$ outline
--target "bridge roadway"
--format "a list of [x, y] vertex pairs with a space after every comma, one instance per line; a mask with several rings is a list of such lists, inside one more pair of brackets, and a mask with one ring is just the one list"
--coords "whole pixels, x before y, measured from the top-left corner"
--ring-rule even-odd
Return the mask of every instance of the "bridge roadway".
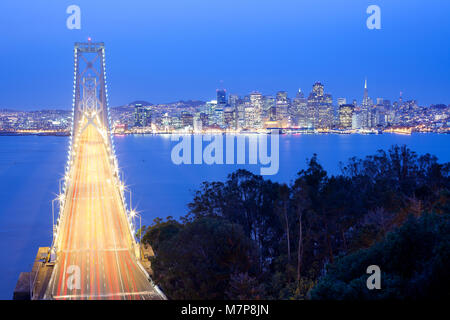
[[[93, 125], [89, 124], [82, 132], [78, 139], [75, 159], [72, 166], [66, 197], [62, 222], [57, 241], [57, 261], [47, 291], [47, 296], [52, 299], [161, 299], [161, 297], [151, 284], [146, 275], [138, 264], [136, 259], [132, 237], [120, 196], [120, 190], [113, 178], [113, 168], [108, 159], [110, 155], [101, 135]], [[74, 278], [77, 272], [77, 266], [81, 276], [79, 289]]]

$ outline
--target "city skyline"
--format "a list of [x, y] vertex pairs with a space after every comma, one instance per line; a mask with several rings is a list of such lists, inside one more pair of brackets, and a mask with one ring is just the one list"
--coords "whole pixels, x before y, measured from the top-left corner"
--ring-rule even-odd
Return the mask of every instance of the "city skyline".
[[[447, 132], [450, 125], [450, 105], [441, 104], [422, 107], [415, 99], [403, 97], [401, 93], [397, 100], [392, 100], [381, 97], [371, 97], [367, 78], [364, 78], [363, 99], [348, 99], [344, 97], [335, 97], [322, 82], [315, 82], [311, 87], [310, 91], [298, 89], [294, 98], [285, 91], [279, 91], [271, 96], [257, 91], [253, 91], [243, 96], [227, 92], [225, 88], [216, 89], [215, 99], [204, 101], [181, 101], [164, 104], [154, 104], [141, 100], [137, 100], [124, 106], [111, 107], [111, 124], [115, 133], [174, 133], [179, 132], [190, 133], [224, 132], [245, 133], [249, 131], [263, 133], [272, 128], [279, 128], [285, 133], [369, 133], [394, 132], [402, 133], [421, 132]], [[0, 132], [22, 134], [32, 133], [66, 135], [71, 122], [69, 110], [15, 111], [0, 110]]]
[[74, 42], [90, 38], [107, 42], [106, 61], [110, 76], [108, 80], [111, 90], [110, 104], [116, 106], [125, 104], [137, 99], [148, 100], [154, 103], [198, 99], [206, 101], [211, 98], [211, 92], [222, 85], [232, 92], [244, 94], [253, 90], [273, 94], [280, 90], [294, 92], [299, 88], [309, 88], [310, 83], [319, 80], [325, 83], [335, 97], [361, 98], [361, 79], [368, 76], [372, 96], [398, 97], [400, 90], [407, 97], [414, 97], [423, 105], [450, 103], [450, 83], [448, 55], [450, 44], [442, 40], [450, 30], [450, 25], [441, 23], [450, 4], [440, 2], [439, 7], [428, 3], [411, 2], [407, 4], [380, 0], [375, 3], [381, 7], [382, 26], [380, 30], [369, 30], [366, 25], [368, 1], [353, 1], [351, 5], [343, 6], [335, 1], [323, 0], [321, 6], [295, 1], [253, 1], [224, 3], [198, 0], [188, 4], [175, 0], [165, 3], [115, 3], [78, 1], [81, 11], [81, 30], [66, 29], [67, 7], [72, 3], [68, 1], [31, 3], [19, 9], [20, 3], [7, 0], [0, 3], [0, 10], [7, 18], [0, 21], [3, 30], [15, 30], [14, 34], [6, 32], [3, 39], [9, 48], [0, 52], [0, 68], [5, 71], [0, 76], [2, 91], [0, 107], [29, 110], [39, 106], [70, 106], [71, 74], [71, 48]]

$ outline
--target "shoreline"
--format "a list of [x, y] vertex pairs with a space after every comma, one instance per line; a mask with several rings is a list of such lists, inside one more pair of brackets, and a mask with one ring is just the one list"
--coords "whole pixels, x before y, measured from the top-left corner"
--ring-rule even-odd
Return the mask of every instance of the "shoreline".
[[53, 132], [45, 133], [41, 133], [15, 132], [0, 132], [0, 136], [48, 136], [67, 137], [71, 135], [68, 133]]
[[[408, 133], [394, 132], [388, 132], [374, 133], [349, 133], [327, 132], [301, 133], [280, 133], [280, 135], [290, 136], [293, 135], [326, 135], [330, 134], [335, 135], [371, 135], [392, 134], [401, 135], [424, 134], [450, 134], [450, 131], [442, 132], [437, 132], [433, 131], [429, 132], [414, 132]], [[113, 133], [114, 136], [145, 135], [224, 135], [228, 134], [237, 135], [269, 134], [271, 133], [246, 132], [236, 133], [221, 132], [205, 133], [193, 133], [177, 132], [169, 133], [166, 132], [162, 133]], [[12, 132], [0, 132], [0, 136], [47, 136], [64, 137], [68, 137], [71, 135], [69, 133], [65, 133], [55, 132], [50, 133]]]

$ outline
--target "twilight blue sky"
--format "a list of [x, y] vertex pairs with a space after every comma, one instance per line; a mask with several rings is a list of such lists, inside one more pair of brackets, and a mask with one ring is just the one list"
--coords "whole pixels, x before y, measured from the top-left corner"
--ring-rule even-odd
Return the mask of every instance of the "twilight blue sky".
[[[298, 88], [308, 93], [314, 81], [323, 81], [326, 91], [333, 94], [333, 98], [341, 97], [362, 100], [364, 76], [368, 76], [369, 94], [373, 98], [384, 97], [395, 101], [402, 90], [405, 98], [417, 98], [420, 104], [450, 103], [450, 0], [228, 0], [125, 0], [117, 1], [95, 0], [0, 0], [0, 108], [37, 109], [50, 107], [69, 108], [71, 103], [73, 72], [73, 43], [91, 36], [94, 41], [104, 41], [106, 45], [108, 84], [111, 105], [116, 106], [140, 99], [156, 103], [169, 102], [181, 99], [212, 99], [221, 83], [230, 92], [243, 95], [257, 89], [267, 95], [286, 89], [292, 97]], [[381, 6], [382, 30], [368, 30], [366, 26], [366, 9], [371, 3]], [[66, 25], [66, 7], [74, 3], [81, 7], [81, 30], [67, 30]]]

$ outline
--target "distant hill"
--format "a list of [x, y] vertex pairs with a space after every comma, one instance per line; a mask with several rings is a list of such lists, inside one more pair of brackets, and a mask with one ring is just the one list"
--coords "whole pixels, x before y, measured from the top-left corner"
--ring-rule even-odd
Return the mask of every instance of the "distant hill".
[[181, 100], [176, 102], [170, 103], [169, 104], [182, 106], [189, 107], [196, 107], [204, 105], [206, 102], [199, 100]]
[[130, 105], [123, 105], [125, 106], [121, 106], [111, 107], [111, 109], [112, 109], [119, 112], [126, 112], [134, 110], [134, 106]]
[[144, 106], [150, 106], [154, 104], [147, 101], [141, 100], [136, 100], [138, 101], [134, 101], [128, 104], [128, 106], [135, 106], [136, 104], [140, 104]]
[[161, 105], [172, 105], [182, 107], [196, 107], [201, 106], [205, 104], [205, 102], [200, 100], [180, 100], [175, 102], [165, 103], [160, 103], [154, 104], [147, 101], [142, 100], [138, 100], [130, 103], [128, 105], [120, 106], [122, 108], [133, 107], [137, 104], [140, 104], [144, 106]]
[[168, 105], [175, 106], [179, 108], [194, 107], [194, 108], [198, 107], [203, 106], [206, 102], [199, 100], [182, 100], [174, 102], [166, 103], [154, 104], [147, 101], [141, 100], [137, 100], [125, 105], [121, 106], [111, 107], [115, 110], [120, 111], [130, 111], [130, 109], [134, 108], [136, 104], [140, 104], [144, 106]]
[[435, 105], [431, 105], [430, 108], [439, 109], [446, 109], [448, 106], [444, 104], [437, 104]]

